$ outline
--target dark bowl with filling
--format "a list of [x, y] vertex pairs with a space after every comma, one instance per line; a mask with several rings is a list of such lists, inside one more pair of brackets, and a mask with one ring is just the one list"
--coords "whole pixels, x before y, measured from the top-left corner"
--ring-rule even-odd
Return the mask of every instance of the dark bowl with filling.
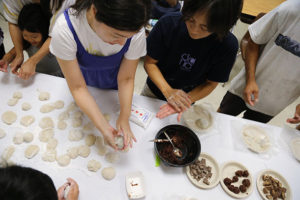
[[170, 142], [155, 142], [154, 145], [155, 151], [158, 156], [163, 163], [168, 166], [175, 167], [183, 167], [188, 165], [192, 163], [199, 157], [201, 150], [201, 145], [199, 139], [195, 133], [190, 129], [184, 126], [180, 125], [168, 125], [160, 130], [156, 135], [155, 139], [167, 139], [164, 133], [165, 132], [168, 134], [174, 145], [176, 147], [180, 149], [182, 153], [182, 157], [179, 157], [174, 154], [172, 146]]

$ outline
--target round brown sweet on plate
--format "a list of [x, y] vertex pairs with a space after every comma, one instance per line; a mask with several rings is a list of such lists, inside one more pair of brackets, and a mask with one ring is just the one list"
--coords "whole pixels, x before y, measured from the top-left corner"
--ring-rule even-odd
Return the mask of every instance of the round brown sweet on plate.
[[[233, 197], [238, 199], [247, 197], [252, 193], [253, 189], [252, 177], [247, 168], [243, 165], [237, 162], [231, 161], [226, 163], [225, 162], [222, 166], [221, 171], [221, 185], [224, 191], [229, 195]], [[232, 182], [231, 185], [227, 185], [224, 183], [226, 178], [226, 180], [233, 178], [233, 177], [238, 178], [237, 182]], [[244, 176], [239, 177], [235, 174], [237, 173], [241, 173], [237, 171], [245, 171], [247, 170], [248, 172], [248, 177], [242, 177]], [[243, 181], [245, 180], [248, 179], [250, 183], [249, 188], [244, 185], [246, 188], [245, 192], [243, 187]]]

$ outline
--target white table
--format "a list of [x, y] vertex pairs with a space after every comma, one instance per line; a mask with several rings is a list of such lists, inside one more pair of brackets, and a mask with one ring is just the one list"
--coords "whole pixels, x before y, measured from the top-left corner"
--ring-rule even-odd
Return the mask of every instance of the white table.
[[[155, 167], [155, 158], [153, 144], [147, 141], [154, 138], [156, 133], [163, 127], [170, 124], [177, 124], [176, 116], [172, 116], [162, 120], [154, 119], [147, 130], [131, 123], [132, 129], [138, 141], [128, 153], [121, 153], [120, 161], [113, 165], [117, 170], [117, 176], [111, 181], [107, 181], [102, 178], [101, 173], [101, 169], [96, 173], [89, 172], [86, 168], [87, 160], [94, 159], [101, 161], [102, 167], [112, 166], [105, 161], [104, 157], [98, 155], [94, 146], [91, 153], [87, 159], [79, 158], [72, 160], [70, 165], [64, 168], [57, 165], [57, 163], [46, 163], [41, 160], [41, 154], [45, 149], [45, 144], [38, 141], [38, 133], [40, 129], [38, 126], [39, 119], [44, 116], [51, 116], [54, 120], [63, 110], [57, 110], [47, 114], [43, 114], [39, 112], [41, 105], [46, 104], [39, 101], [37, 89], [51, 93], [51, 98], [47, 102], [53, 102], [57, 100], [63, 100], [65, 103], [65, 109], [70, 102], [74, 101], [70, 93], [67, 85], [65, 79], [55, 77], [41, 74], [37, 74], [33, 80], [25, 81], [20, 80], [12, 75], [0, 73], [0, 89], [1, 93], [0, 104], [0, 115], [7, 110], [14, 110], [18, 115], [18, 121], [9, 126], [1, 122], [0, 127], [6, 131], [7, 135], [4, 139], [0, 139], [0, 155], [7, 145], [12, 144], [12, 139], [16, 131], [21, 131], [29, 130], [35, 133], [35, 138], [32, 144], [37, 144], [41, 147], [41, 151], [37, 156], [30, 160], [23, 157], [23, 150], [28, 144], [15, 145], [17, 149], [11, 160], [19, 164], [32, 167], [47, 173], [54, 181], [56, 187], [62, 185], [67, 177], [73, 177], [80, 185], [80, 200], [119, 200], [128, 199], [125, 186], [125, 175], [130, 172], [138, 170], [142, 171], [145, 177], [147, 193], [145, 200], [166, 200], [170, 199], [175, 200], [180, 196], [189, 197], [193, 197], [197, 199], [232, 199], [223, 190], [220, 185], [210, 190], [203, 190], [198, 188], [191, 184], [182, 168], [171, 168], [163, 166]], [[292, 189], [293, 199], [300, 199], [299, 181], [300, 179], [300, 163], [293, 158], [288, 151], [280, 149], [280, 152], [269, 159], [265, 160], [250, 151], [246, 152], [236, 151], [233, 147], [231, 133], [231, 121], [236, 120], [242, 123], [248, 123], [248, 121], [220, 114], [216, 114], [215, 126], [210, 133], [200, 137], [202, 147], [202, 151], [212, 155], [220, 164], [232, 160], [237, 161], [248, 167], [253, 176], [255, 183], [259, 171], [270, 168], [277, 171], [283, 175], [289, 183]], [[117, 109], [118, 99], [116, 91], [107, 91], [90, 88], [89, 89], [104, 113], [116, 113]], [[68, 127], [65, 131], [55, 130], [55, 138], [59, 139], [59, 144], [57, 148], [59, 154], [64, 153], [69, 146], [77, 146], [85, 142], [83, 141], [70, 143], [67, 139], [68, 131], [72, 128], [68, 120]], [[135, 95], [133, 101], [134, 103], [151, 111], [156, 112], [164, 102], [146, 97]], [[36, 118], [34, 124], [27, 128], [22, 127], [19, 122], [20, 118], [26, 114], [33, 114]], [[16, 106], [10, 108], [7, 104], [8, 99], [11, 98], [14, 91], [22, 91], [23, 97]], [[280, 136], [281, 128], [256, 123], [259, 125], [265, 126], [273, 132], [275, 138]], [[21, 110], [21, 104], [26, 101], [30, 102], [34, 108], [26, 112]], [[253, 192], [249, 198], [254, 200], [261, 199], [255, 185]], [[114, 127], [117, 114], [112, 114], [112, 118], [111, 122]], [[99, 133], [94, 131], [95, 135]]]

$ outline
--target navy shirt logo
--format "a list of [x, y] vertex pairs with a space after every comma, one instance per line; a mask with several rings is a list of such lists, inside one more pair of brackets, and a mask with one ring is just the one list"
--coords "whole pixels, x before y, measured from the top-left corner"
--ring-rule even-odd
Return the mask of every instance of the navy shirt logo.
[[276, 45], [280, 46], [281, 47], [287, 51], [299, 57], [300, 57], [300, 43], [296, 41], [291, 39], [290, 37], [282, 35], [283, 34], [279, 34], [275, 41]]
[[189, 72], [193, 69], [192, 68], [196, 61], [196, 58], [191, 57], [191, 55], [186, 53], [185, 53], [181, 55], [181, 58], [179, 64], [181, 70]]

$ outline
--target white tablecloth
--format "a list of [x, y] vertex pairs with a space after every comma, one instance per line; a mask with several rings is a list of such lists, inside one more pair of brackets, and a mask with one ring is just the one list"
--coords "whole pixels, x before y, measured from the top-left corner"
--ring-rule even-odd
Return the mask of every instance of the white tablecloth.
[[[176, 116], [172, 116], [163, 120], [153, 119], [147, 131], [131, 122], [131, 127], [138, 141], [128, 153], [120, 153], [120, 161], [114, 165], [105, 161], [104, 157], [98, 155], [94, 146], [87, 160], [79, 157], [66, 167], [61, 167], [56, 163], [46, 163], [41, 160], [41, 153], [45, 151], [46, 145], [38, 141], [38, 133], [40, 129], [37, 124], [43, 116], [51, 116], [57, 123], [57, 117], [73, 100], [66, 83], [65, 79], [41, 74], [37, 74], [33, 80], [23, 81], [12, 75], [0, 73], [0, 89], [1, 93], [0, 104], [0, 114], [8, 110], [12, 110], [18, 114], [17, 122], [11, 125], [7, 125], [1, 122], [0, 127], [6, 131], [7, 135], [4, 139], [0, 139], [0, 155], [7, 146], [13, 144], [12, 139], [15, 133], [19, 131], [31, 131], [36, 135], [32, 144], [38, 144], [41, 148], [40, 153], [31, 160], [24, 158], [23, 151], [29, 144], [15, 145], [16, 151], [11, 159], [15, 163], [35, 168], [48, 174], [53, 180], [57, 188], [64, 183], [67, 177], [73, 177], [80, 185], [80, 200], [119, 200], [128, 199], [125, 186], [125, 174], [139, 170], [144, 174], [146, 185], [146, 195], [144, 199], [153, 200], [183, 199], [186, 197], [200, 199], [232, 199], [223, 190], [220, 184], [212, 189], [206, 190], [200, 189], [191, 184], [182, 168], [172, 168], [163, 166], [155, 167], [155, 157], [153, 145], [149, 140], [154, 138], [156, 133], [163, 127], [170, 124], [177, 124]], [[300, 177], [300, 163], [295, 160], [287, 149], [278, 146], [278, 151], [267, 159], [249, 151], [238, 151], [234, 147], [232, 136], [232, 121], [243, 123], [250, 123], [249, 121], [220, 114], [216, 114], [214, 126], [209, 133], [200, 136], [202, 151], [207, 153], [214, 157], [220, 165], [225, 162], [233, 160], [241, 163], [247, 167], [252, 174], [255, 184], [258, 173], [265, 169], [272, 169], [282, 174], [289, 183], [292, 189], [293, 199], [300, 199], [299, 181]], [[111, 113], [113, 127], [117, 118], [118, 98], [116, 91], [100, 90], [93, 88], [88, 88], [95, 98], [99, 106], [104, 113]], [[111, 181], [104, 180], [101, 175], [101, 169], [96, 173], [89, 172], [86, 167], [87, 163], [90, 159], [95, 159], [101, 162], [103, 168], [109, 166], [115, 166], [117, 173], [116, 177]], [[64, 154], [69, 147], [83, 144], [84, 140], [77, 142], [69, 142], [67, 138], [68, 132], [72, 127], [69, 119], [66, 131], [55, 130], [55, 137], [60, 141], [57, 150], [59, 155]], [[146, 97], [135, 95], [133, 99], [134, 103], [155, 113], [164, 102]], [[62, 99], [65, 103], [64, 109], [45, 114], [39, 112], [41, 105], [54, 101]], [[20, 125], [20, 117], [28, 114], [35, 115], [36, 121], [30, 127], [26, 128]], [[22, 91], [23, 97], [15, 107], [8, 106], [7, 102], [12, 96], [14, 91]], [[274, 139], [280, 141], [281, 128], [252, 122], [258, 125], [266, 127], [272, 132]], [[38, 100], [38, 90], [50, 92], [51, 98], [46, 103]], [[22, 102], [29, 102], [33, 108], [28, 111], [22, 111], [21, 106]], [[261, 199], [255, 185], [253, 192], [247, 199]], [[100, 133], [93, 131], [96, 135]]]

